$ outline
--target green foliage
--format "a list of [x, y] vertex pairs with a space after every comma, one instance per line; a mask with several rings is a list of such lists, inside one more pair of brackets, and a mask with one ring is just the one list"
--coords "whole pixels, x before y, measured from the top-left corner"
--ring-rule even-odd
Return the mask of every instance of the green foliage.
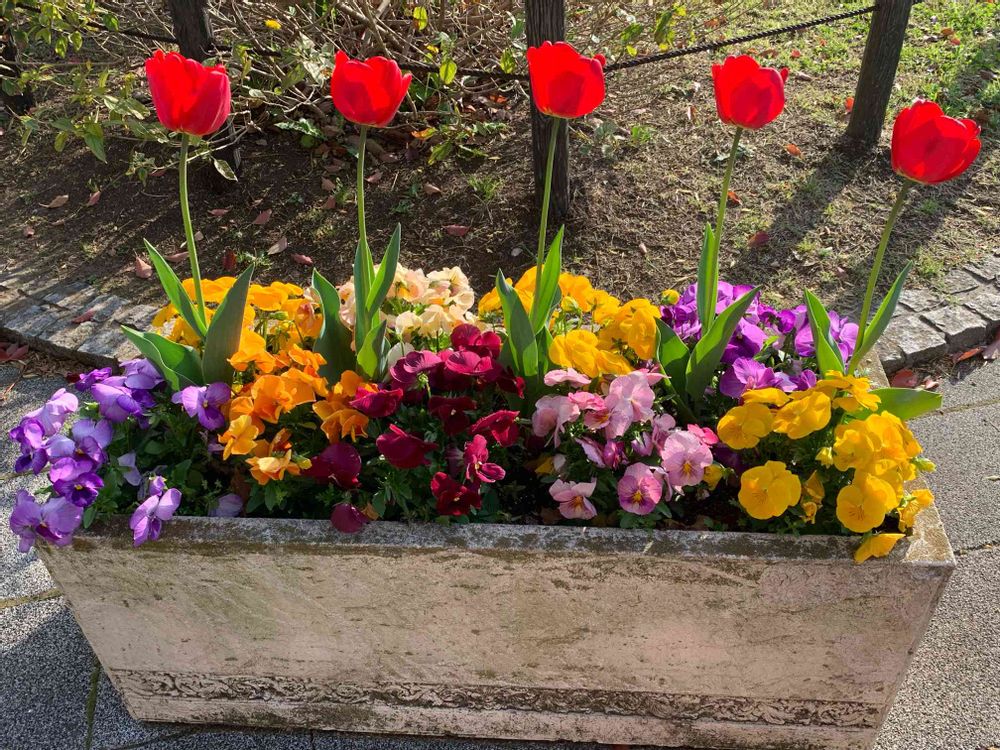
[[918, 417], [928, 412], [941, 408], [942, 402], [941, 394], [919, 389], [907, 388], [882, 388], [871, 391], [880, 398], [879, 412], [890, 412], [904, 421]]
[[254, 269], [252, 265], [239, 276], [219, 305], [208, 326], [204, 341], [204, 349], [202, 355], [202, 366], [206, 383], [222, 382], [231, 383], [234, 375], [233, 370], [228, 361], [238, 350], [243, 329], [243, 314], [246, 307], [249, 288]]
[[807, 289], [804, 294], [807, 314], [816, 352], [816, 356], [820, 371], [824, 375], [829, 371], [845, 372], [845, 365], [839, 347], [834, 340], [830, 332], [831, 324], [829, 316], [821, 301]]
[[320, 334], [314, 344], [313, 349], [325, 358], [326, 364], [320, 368], [320, 374], [331, 382], [337, 382], [343, 372], [354, 368], [356, 363], [355, 355], [351, 347], [351, 332], [340, 319], [340, 302], [338, 290], [317, 270], [313, 272], [312, 285], [319, 298], [323, 316], [323, 323]]
[[871, 321], [865, 329], [863, 341], [859, 339], [857, 351], [852, 357], [853, 361], [860, 362], [864, 357], [871, 350], [888, 327], [897, 305], [907, 277], [913, 266], [913, 262], [909, 261], [894, 281], [887, 294], [878, 308]]

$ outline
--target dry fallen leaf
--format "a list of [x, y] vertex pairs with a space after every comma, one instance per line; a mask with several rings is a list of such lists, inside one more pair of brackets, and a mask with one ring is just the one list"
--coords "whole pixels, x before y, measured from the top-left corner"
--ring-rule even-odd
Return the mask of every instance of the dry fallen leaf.
[[958, 363], [971, 358], [983, 352], [986, 347], [981, 346], [951, 355], [953, 363]]
[[28, 352], [28, 345], [19, 345], [14, 343], [4, 346], [0, 346], [0, 363], [17, 361], [21, 361]]
[[794, 143], [788, 143], [784, 147], [787, 152], [794, 157], [801, 157], [802, 153], [801, 149]]
[[755, 249], [765, 246], [770, 240], [769, 234], [765, 231], [762, 230], [757, 232], [749, 238], [748, 243], [749, 247]]
[[283, 252], [287, 248], [288, 244], [287, 238], [283, 236], [267, 250], [267, 255], [274, 255]]
[[919, 382], [919, 376], [912, 369], [900, 369], [893, 377], [890, 384], [894, 387], [905, 388], [915, 388]]
[[686, 109], [686, 113], [685, 114], [688, 121], [692, 124], [694, 123], [694, 120], [697, 113], [697, 109], [695, 105], [689, 104]]
[[382, 171], [377, 171], [365, 178], [366, 182], [370, 184], [378, 184], [381, 180], [383, 175]]
[[91, 320], [95, 313], [95, 309], [91, 309], [86, 311], [78, 316], [72, 319], [71, 322], [75, 324], [80, 324]]
[[845, 99], [844, 104], [845, 111], [848, 113], [852, 112], [854, 104], [854, 96], [850, 96]]
[[86, 205], [89, 206], [94, 206], [100, 199], [101, 195], [101, 191], [97, 190], [92, 193], [89, 198]]
[[195, 232], [194, 237], [195, 241], [198, 242], [202, 241], [204, 238], [204, 236], [200, 230]]
[[790, 57], [793, 59], [797, 59], [801, 58], [802, 54], [800, 50], [798, 49], [793, 49], [790, 53]]
[[927, 391], [934, 390], [940, 385], [940, 381], [929, 376], [922, 382], [921, 387]]
[[727, 196], [727, 200], [729, 204], [736, 206], [742, 205], [742, 202], [738, 195], [733, 191], [729, 189]]
[[35, 234], [35, 229], [29, 225], [26, 225], [22, 230], [22, 235], [26, 238], [32, 238]]
[[258, 226], [266, 224], [269, 220], [272, 213], [272, 209], [264, 209], [252, 222], [253, 225], [258, 225]]
[[337, 208], [337, 201], [335, 195], [330, 195], [326, 200], [321, 207], [324, 210], [333, 210]]
[[223, 270], [229, 272], [235, 270], [237, 265], [237, 259], [234, 251], [230, 249], [225, 251], [223, 258], [222, 265]]
[[461, 238], [468, 234], [470, 227], [462, 225], [452, 224], [454, 225], [446, 225], [443, 229], [448, 235]]
[[182, 252], [184, 251], [166, 255], [164, 257], [168, 262], [173, 263], [181, 262], [189, 257], [187, 252]]
[[300, 254], [294, 253], [289, 257], [295, 262], [300, 264], [309, 266], [313, 265], [312, 259], [308, 256]]
[[428, 182], [423, 184], [423, 190], [424, 194], [428, 196], [435, 195], [440, 195], [443, 191], [438, 187]]
[[336, 186], [334, 182], [328, 178], [323, 177], [321, 181], [321, 187], [323, 191], [329, 192], [333, 192], [336, 190]]
[[226, 208], [216, 208], [209, 210], [209, 214], [214, 217], [221, 217], [226, 215], [232, 209]]
[[153, 271], [152, 266], [141, 258], [136, 255], [134, 267], [134, 272], [137, 277], [143, 279], [147, 279], [151, 278]]
[[69, 194], [63, 194], [54, 198], [47, 204], [42, 204], [42, 207], [52, 209], [61, 207], [65, 205], [69, 200]]

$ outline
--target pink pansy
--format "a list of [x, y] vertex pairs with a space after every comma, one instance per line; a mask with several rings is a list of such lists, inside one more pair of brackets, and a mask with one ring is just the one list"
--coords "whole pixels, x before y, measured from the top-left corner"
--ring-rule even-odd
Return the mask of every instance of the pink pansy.
[[609, 438], [620, 437], [632, 423], [648, 421], [653, 417], [652, 407], [655, 396], [643, 371], [636, 371], [616, 378], [612, 381], [605, 402], [610, 416], [606, 434]]
[[496, 463], [489, 462], [489, 453], [485, 436], [476, 435], [466, 445], [463, 455], [466, 479], [475, 487], [481, 482], [486, 483], [492, 483], [503, 479], [505, 475], [504, 469]]
[[624, 460], [624, 449], [621, 442], [612, 440], [603, 445], [594, 439], [587, 437], [582, 437], [577, 441], [588, 459], [598, 467], [612, 469], [617, 468]]
[[656, 447], [654, 443], [650, 432], [643, 432], [638, 435], [632, 440], [631, 445], [633, 452], [642, 457], [647, 457], [651, 455]]
[[690, 432], [675, 432], [667, 438], [660, 452], [663, 470], [667, 472], [671, 484], [675, 487], [679, 487], [695, 485], [702, 481], [705, 468], [713, 462], [712, 452], [698, 437]]
[[663, 445], [676, 426], [676, 422], [673, 416], [667, 414], [663, 414], [656, 417], [652, 420], [652, 439], [654, 444], [658, 450], [662, 450]]
[[552, 370], [545, 374], [544, 379], [545, 385], [552, 387], [556, 385], [566, 383], [580, 387], [585, 387], [591, 384], [591, 378], [579, 372], [572, 368]]
[[533, 431], [536, 436], [543, 437], [554, 432], [554, 445], [558, 447], [561, 432], [565, 424], [575, 421], [580, 415], [580, 408], [566, 396], [550, 395], [540, 398], [536, 403], [536, 410], [532, 417], [532, 423]]
[[647, 515], [653, 510], [662, 497], [663, 488], [661, 479], [655, 475], [648, 465], [641, 463], [635, 463], [627, 468], [617, 487], [620, 505], [625, 511], [640, 515]]
[[583, 414], [585, 426], [589, 429], [598, 429], [607, 425], [610, 417], [605, 400], [602, 396], [584, 391], [577, 391], [566, 396], [571, 402], [577, 405]]
[[689, 424], [687, 427], [687, 431], [693, 434], [701, 440], [705, 445], [710, 446], [718, 444], [719, 439], [715, 432], [711, 428], [698, 426], [698, 425]]
[[596, 515], [596, 509], [588, 499], [596, 488], [596, 479], [586, 483], [566, 482], [558, 478], [551, 486], [549, 491], [554, 500], [559, 504], [559, 511], [564, 518], [571, 519], [590, 519]]

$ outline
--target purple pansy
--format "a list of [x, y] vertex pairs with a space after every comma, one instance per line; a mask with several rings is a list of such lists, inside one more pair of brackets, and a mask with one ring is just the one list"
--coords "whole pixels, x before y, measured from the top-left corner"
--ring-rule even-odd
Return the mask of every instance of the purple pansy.
[[124, 480], [133, 486], [139, 486], [142, 480], [142, 476], [135, 464], [136, 458], [135, 452], [130, 452], [117, 457], [117, 463], [121, 470], [121, 474]]
[[180, 404], [186, 413], [193, 418], [197, 418], [202, 427], [208, 430], [215, 431], [221, 429], [226, 423], [225, 417], [219, 407], [223, 406], [230, 400], [231, 394], [230, 386], [223, 382], [217, 382], [207, 386], [189, 386], [174, 394], [171, 399], [173, 403]]
[[24, 420], [35, 420], [42, 426], [43, 432], [46, 437], [53, 435], [61, 429], [66, 418], [71, 413], [76, 412], [79, 406], [79, 402], [76, 396], [62, 388], [55, 392], [43, 406], [25, 415]]
[[79, 527], [82, 519], [82, 510], [61, 498], [54, 498], [39, 506], [34, 496], [25, 490], [18, 490], [9, 522], [12, 532], [19, 537], [19, 550], [23, 553], [29, 551], [36, 539], [42, 539], [58, 546], [64, 546], [70, 543], [73, 532]]
[[243, 509], [244, 503], [243, 499], [237, 494], [231, 493], [222, 496], [218, 498], [216, 506], [209, 511], [208, 515], [212, 517], [238, 517], [241, 513]]
[[131, 389], [126, 386], [122, 376], [114, 376], [92, 386], [91, 393], [97, 403], [101, 416], [113, 423], [121, 423], [132, 417], [137, 417], [142, 414], [143, 408], [137, 400]]
[[152, 390], [162, 384], [164, 380], [154, 365], [148, 360], [142, 358], [122, 362], [124, 385], [130, 389], [147, 391]]
[[83, 392], [89, 392], [94, 385], [112, 376], [112, 369], [108, 367], [93, 370], [89, 372], [81, 374], [76, 381], [74, 385], [77, 390]]
[[162, 530], [162, 522], [171, 518], [179, 506], [181, 499], [181, 492], [175, 488], [165, 489], [165, 479], [161, 476], [155, 476], [150, 480], [148, 489], [149, 495], [136, 509], [131, 516], [129, 524], [133, 532], [134, 546], [138, 547], [145, 542], [157, 540]]
[[103, 481], [93, 470], [94, 466], [88, 459], [78, 460], [72, 457], [59, 458], [49, 471], [49, 478], [57, 495], [62, 497], [69, 502], [81, 508], [85, 508], [92, 504], [103, 485]]
[[775, 373], [772, 369], [753, 359], [742, 357], [736, 360], [726, 370], [721, 377], [719, 383], [720, 392], [735, 399], [740, 399], [745, 391], [766, 388], [775, 387], [787, 392], [795, 390], [795, 386], [791, 378], [782, 373]]

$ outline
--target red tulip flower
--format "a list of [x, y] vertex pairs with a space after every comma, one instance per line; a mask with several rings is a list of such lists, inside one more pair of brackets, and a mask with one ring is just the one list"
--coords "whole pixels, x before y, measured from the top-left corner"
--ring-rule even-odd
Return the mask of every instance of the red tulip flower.
[[351, 59], [342, 51], [338, 51], [335, 58], [335, 65], [331, 82], [331, 93], [334, 104], [345, 118], [359, 125], [378, 127], [386, 127], [394, 117], [408, 89], [412, 76], [408, 74], [404, 76], [396, 63], [381, 56], [372, 57], [365, 61]]
[[783, 110], [785, 103], [784, 85], [788, 75], [788, 70], [761, 67], [751, 56], [728, 56], [722, 65], [713, 64], [712, 71], [717, 109], [720, 119], [725, 123], [751, 129], [758, 129], [774, 120]]
[[230, 113], [231, 101], [230, 84], [225, 68], [221, 65], [207, 66], [174, 52], [166, 53], [158, 49], [152, 57], [146, 60], [145, 67], [153, 103], [159, 120], [169, 130], [203, 137], [217, 131], [223, 124]]
[[567, 42], [552, 43], [547, 41], [540, 46], [528, 48], [527, 53], [531, 90], [536, 107], [544, 114], [567, 119], [581, 117], [591, 113], [603, 102], [605, 95], [604, 65], [606, 61], [603, 55], [588, 57], [581, 55]]
[[933, 184], [949, 180], [959, 175], [969, 167], [979, 153], [981, 146], [979, 138], [980, 128], [973, 120], [953, 118], [945, 115], [937, 103], [918, 99], [909, 107], [902, 110], [894, 122], [891, 146], [892, 166], [895, 172], [914, 181], [926, 184]]

